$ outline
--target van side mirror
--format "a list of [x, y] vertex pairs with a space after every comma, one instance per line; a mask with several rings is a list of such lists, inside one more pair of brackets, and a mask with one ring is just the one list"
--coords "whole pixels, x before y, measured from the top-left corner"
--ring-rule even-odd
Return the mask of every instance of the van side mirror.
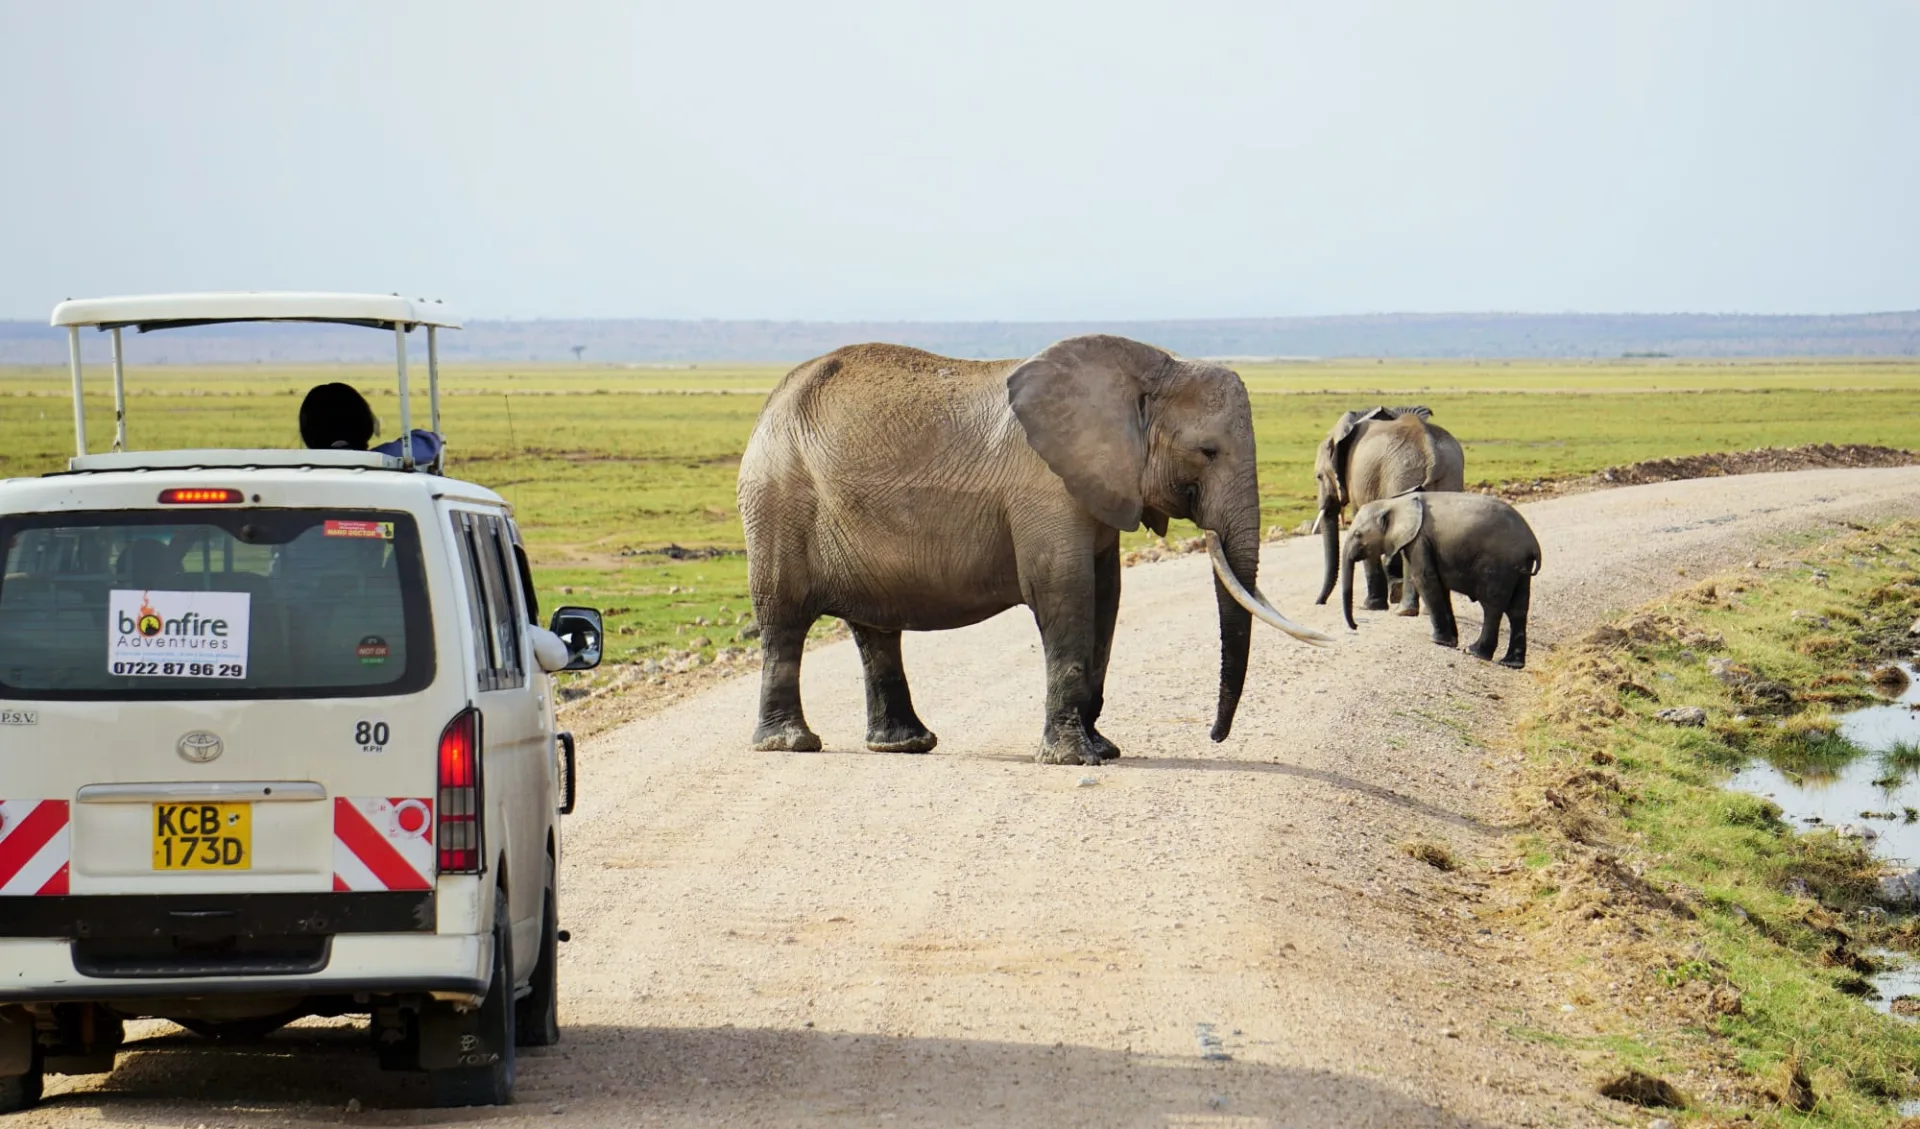
[[563, 671], [576, 671], [592, 669], [599, 665], [602, 659], [603, 621], [599, 610], [575, 606], [563, 606], [553, 613], [549, 628], [566, 645], [570, 658]]

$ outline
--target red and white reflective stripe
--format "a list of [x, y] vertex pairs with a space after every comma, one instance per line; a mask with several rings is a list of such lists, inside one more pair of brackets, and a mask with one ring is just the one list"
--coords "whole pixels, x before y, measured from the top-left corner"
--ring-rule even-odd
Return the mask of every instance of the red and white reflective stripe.
[[335, 797], [333, 850], [335, 891], [420, 890], [432, 888], [435, 871], [432, 800], [427, 798]]
[[69, 804], [64, 800], [0, 800], [0, 895], [63, 895], [69, 892], [68, 878], [70, 853]]

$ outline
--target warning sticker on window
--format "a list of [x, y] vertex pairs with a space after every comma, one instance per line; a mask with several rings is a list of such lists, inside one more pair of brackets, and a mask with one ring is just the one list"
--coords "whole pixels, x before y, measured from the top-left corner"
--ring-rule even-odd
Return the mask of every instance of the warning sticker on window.
[[327, 537], [392, 540], [394, 536], [394, 523], [388, 522], [337, 520], [328, 520], [324, 522], [323, 535]]
[[380, 665], [385, 663], [390, 653], [390, 649], [385, 639], [378, 636], [366, 636], [361, 639], [356, 647], [356, 655], [363, 665]]
[[251, 594], [226, 592], [111, 590], [108, 623], [108, 673], [121, 676], [244, 679], [247, 667]]

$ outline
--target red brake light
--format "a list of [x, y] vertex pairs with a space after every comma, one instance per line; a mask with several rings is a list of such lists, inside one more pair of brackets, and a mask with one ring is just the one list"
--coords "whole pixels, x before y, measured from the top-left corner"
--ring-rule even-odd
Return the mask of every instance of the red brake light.
[[242, 502], [245, 498], [241, 491], [229, 488], [175, 488], [162, 491], [158, 500], [160, 504], [229, 504]]
[[436, 809], [437, 825], [435, 836], [440, 874], [477, 874], [482, 872], [481, 780], [479, 766], [483, 717], [478, 709], [470, 706], [454, 717], [442, 731], [438, 749], [438, 783]]

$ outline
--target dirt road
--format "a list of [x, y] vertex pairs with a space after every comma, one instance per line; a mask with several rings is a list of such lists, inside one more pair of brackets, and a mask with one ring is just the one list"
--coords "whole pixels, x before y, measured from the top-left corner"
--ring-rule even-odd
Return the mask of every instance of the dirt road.
[[[809, 653], [804, 678], [807, 709], [825, 753], [749, 754], [755, 680], [735, 680], [584, 747], [581, 811], [569, 824], [563, 883], [565, 1042], [522, 1060], [519, 1104], [501, 1111], [424, 1111], [419, 1080], [379, 1074], [343, 1025], [297, 1027], [246, 1053], [222, 1054], [160, 1023], [109, 1079], [49, 1079], [49, 1102], [22, 1125], [541, 1122], [546, 1124], [1460, 1126], [1600, 1124], [1603, 1102], [1561, 1053], [1508, 1032], [1572, 1022], [1510, 941], [1474, 921], [1475, 881], [1415, 862], [1401, 848], [1410, 837], [1447, 841], [1460, 853], [1499, 852], [1503, 759], [1490, 749], [1531, 678], [1431, 645], [1424, 622], [1366, 613], [1356, 636], [1310, 602], [1319, 577], [1318, 542], [1303, 538], [1266, 547], [1262, 585], [1287, 613], [1338, 637], [1320, 651], [1262, 630], [1233, 739], [1208, 743], [1217, 656], [1207, 561], [1199, 556], [1128, 570], [1103, 729], [1126, 750], [1122, 761], [1096, 770], [1034, 766], [1042, 687], [1036, 630], [1022, 608], [965, 632], [909, 637], [906, 657], [921, 714], [942, 739], [927, 757], [867, 754], [856, 655], [850, 643]], [[1713, 568], [1781, 554], [1841, 521], [1920, 514], [1920, 467], [1705, 479], [1573, 496], [1525, 507], [1545, 549], [1534, 597], [1533, 653]], [[1477, 627], [1477, 608], [1458, 601], [1463, 639]]]

